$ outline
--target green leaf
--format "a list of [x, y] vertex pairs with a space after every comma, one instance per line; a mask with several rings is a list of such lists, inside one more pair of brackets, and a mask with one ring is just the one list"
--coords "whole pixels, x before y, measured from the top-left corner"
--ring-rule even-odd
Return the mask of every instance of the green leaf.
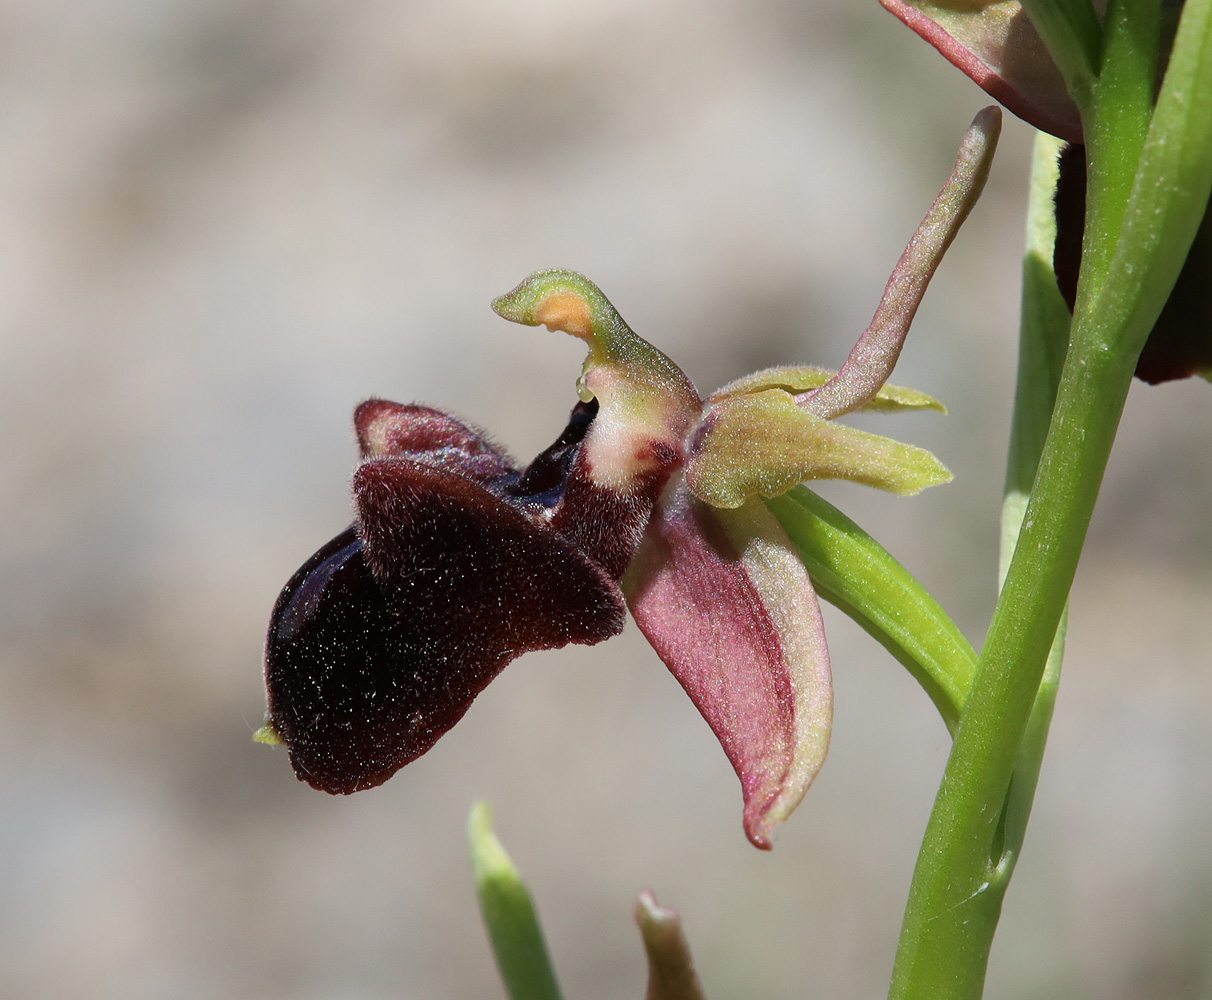
[[543, 935], [531, 897], [514, 864], [493, 832], [491, 807], [482, 801], [474, 805], [469, 816], [467, 832], [473, 874], [482, 914], [491, 942], [501, 977], [511, 1000], [560, 1000], [561, 996], [550, 961]]
[[952, 732], [972, 683], [976, 659], [973, 647], [940, 605], [900, 563], [856, 524], [823, 499], [801, 486], [785, 495], [765, 501], [794, 542], [819, 595], [850, 616], [900, 661], [924, 688]]
[[[999, 583], [1003, 583], [1020, 533], [1055, 402], [1067, 345], [1071, 318], [1058, 287], [1052, 264], [1057, 233], [1054, 196], [1058, 184], [1060, 143], [1049, 135], [1037, 135], [1032, 166], [1024, 260], [1019, 363], [1002, 517]], [[990, 859], [996, 869], [990, 880], [995, 891], [1004, 891], [1019, 856], [1034, 799], [1061, 672], [1067, 624], [1067, 611], [1062, 617], [1022, 741], [1002, 812], [1001, 835], [995, 839]]]
[[1026, 242], [1023, 264], [1022, 308], [1017, 381], [1004, 499], [1010, 508], [1003, 518], [1001, 563], [1003, 575], [1013, 552], [1055, 403], [1058, 382], [1068, 345], [1071, 315], [1058, 286], [1053, 261], [1057, 230], [1054, 198], [1059, 176], [1060, 141], [1041, 133], [1036, 136], [1030, 184]]

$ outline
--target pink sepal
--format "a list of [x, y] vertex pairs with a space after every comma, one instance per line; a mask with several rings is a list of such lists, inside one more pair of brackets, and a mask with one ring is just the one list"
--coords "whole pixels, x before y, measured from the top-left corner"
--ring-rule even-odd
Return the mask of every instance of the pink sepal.
[[1080, 115], [1065, 86], [1064, 81], [1024, 10], [1010, 0], [944, 7], [915, 0], [880, 0], [881, 5], [924, 39], [1009, 111], [1040, 129], [1068, 141], [1081, 143], [1083, 134]]
[[744, 828], [752, 844], [769, 850], [771, 829], [787, 818], [804, 795], [827, 755], [832, 716], [831, 675], [819, 605], [806, 571], [782, 528], [760, 500], [731, 511], [703, 505], [680, 487], [666, 495], [625, 578], [624, 591], [637, 624], [716, 734], [740, 779], [744, 797]]

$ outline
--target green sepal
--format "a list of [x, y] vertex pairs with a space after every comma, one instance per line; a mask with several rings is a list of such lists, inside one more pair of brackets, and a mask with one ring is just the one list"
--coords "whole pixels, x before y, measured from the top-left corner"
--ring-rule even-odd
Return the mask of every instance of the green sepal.
[[912, 575], [876, 541], [842, 513], [805, 487], [797, 487], [786, 495], [765, 501], [793, 542], [808, 571], [818, 595], [850, 616], [909, 670], [935, 704], [949, 730], [953, 732], [975, 675], [976, 652], [952, 619]]
[[467, 834], [473, 876], [482, 914], [503, 983], [511, 1000], [562, 1000], [532, 899], [516, 867], [493, 831], [491, 807], [482, 800], [473, 806], [468, 819]]
[[822, 479], [845, 479], [901, 495], [911, 495], [954, 478], [936, 457], [924, 449], [826, 420], [800, 407], [790, 393], [782, 389], [769, 389], [723, 399], [710, 408], [697, 433], [686, 466], [687, 485], [694, 495], [715, 507], [736, 508], [750, 498], [779, 496], [801, 482]]

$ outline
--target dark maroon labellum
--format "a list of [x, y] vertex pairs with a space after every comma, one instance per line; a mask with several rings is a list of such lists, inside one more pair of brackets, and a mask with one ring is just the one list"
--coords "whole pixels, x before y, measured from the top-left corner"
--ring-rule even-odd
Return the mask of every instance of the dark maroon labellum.
[[[569, 491], [582, 488], [577, 476], [583, 439], [596, 414], [596, 404], [577, 406], [563, 435], [522, 473], [479, 433], [441, 412], [375, 400], [360, 406], [355, 420], [365, 458], [352, 482], [358, 523], [332, 540], [297, 571], [280, 595], [272, 616], [265, 652], [270, 724], [288, 746], [298, 778], [331, 793], [348, 793], [381, 784], [399, 768], [427, 751], [466, 712], [474, 698], [509, 661], [524, 651], [598, 642], [621, 631], [626, 610], [616, 576], [553, 524], [560, 511], [569, 519]], [[604, 535], [631, 536], [630, 524], [606, 525], [597, 529]], [[652, 501], [624, 504], [646, 523]], [[617, 543], [601, 546], [613, 556]]]

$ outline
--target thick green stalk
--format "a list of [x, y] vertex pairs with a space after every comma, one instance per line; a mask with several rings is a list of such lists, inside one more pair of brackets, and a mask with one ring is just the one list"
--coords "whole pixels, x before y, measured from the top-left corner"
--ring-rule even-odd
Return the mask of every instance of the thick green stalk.
[[[1025, 831], [1054, 699], [1063, 645], [1063, 629], [1045, 638], [1051, 647], [1046, 680], [1032, 683], [1013, 670], [982, 670], [982, 704], [994, 704], [1014, 687], [1022, 717], [1023, 740], [998, 738], [969, 707], [963, 714], [952, 761], [972, 747], [976, 771], [994, 772], [985, 762], [998, 749], [1006, 757], [998, 771], [1013, 778], [994, 778], [964, 797], [962, 782], [944, 782], [918, 866], [899, 949], [892, 996], [977, 998], [982, 990], [987, 962], [1003, 899]], [[1036, 474], [1057, 395], [1069, 324], [1068, 311], [1060, 297], [1051, 268], [1051, 249], [1056, 235], [1051, 215], [1051, 192], [1055, 188], [1057, 144], [1046, 136], [1038, 139], [1032, 181], [1024, 271], [1022, 338], [1003, 516], [1002, 576], [1006, 574], [1026, 514], [1029, 488]], [[1024, 645], [1040, 642], [1026, 634], [1030, 618], [1014, 623]], [[934, 845], [940, 864], [932, 872], [928, 848]], [[996, 623], [985, 650], [994, 649]], [[956, 829], [962, 817], [969, 829]], [[1067, 559], [1076, 566], [1076, 550]], [[1098, 399], [1085, 392], [1087, 404]], [[1073, 483], [1060, 487], [1074, 493]]]
[[1073, 343], [1063, 370], [1054, 417], [1014, 557], [979, 662], [974, 688], [965, 706], [914, 875], [891, 989], [891, 997], [970, 1000], [981, 995], [990, 944], [999, 917], [1005, 882], [994, 885], [1001, 844], [1001, 817], [1019, 749], [1061, 618], [1132, 375], [1132, 361], [1091, 346], [1090, 341]]
[[1102, 73], [1095, 85], [1093, 105], [1085, 120], [1088, 172], [1088, 190], [1085, 243], [1078, 294], [1085, 301], [1097, 296], [1106, 281], [1111, 260], [1118, 243], [1153, 108], [1159, 42], [1160, 0], [1112, 0], [1107, 11]]
[[1109, 262], [1106, 280], [1097, 291], [1088, 284], [1084, 294], [1080, 281], [1075, 322], [1107, 336], [1104, 342], [1137, 356], [1169, 294], [1207, 208], [1212, 182], [1212, 0], [1186, 0], [1163, 84], [1145, 138], [1117, 245]]
[[[1090, 188], [1088, 218], [1107, 220], [1095, 233], [1088, 230], [1071, 343], [1062, 371], [1054, 412], [1014, 553], [983, 650], [971, 696], [966, 703], [914, 874], [890, 996], [915, 1000], [973, 1000], [981, 995], [989, 951], [1009, 871], [1002, 852], [1008, 834], [1003, 807], [1007, 802], [1020, 831], [1026, 818], [1010, 784], [1017, 767], [1029, 768], [1033, 761], [1021, 759], [1025, 739], [1043, 744], [1039, 730], [1048, 720], [1033, 711], [1053, 646], [1140, 348], [1178, 273], [1212, 188], [1212, 0], [1187, 0], [1163, 89], [1142, 145], [1138, 117], [1131, 111], [1118, 119], [1112, 106], [1125, 92], [1102, 79], [1095, 89], [1091, 119], [1106, 126], [1101, 141], [1088, 149], [1092, 174], [1114, 179]], [[1103, 73], [1137, 73], [1140, 66], [1125, 54], [1113, 58], [1109, 47]], [[1148, 9], [1147, 0], [1125, 0], [1121, 7], [1129, 21]], [[1122, 181], [1135, 154], [1128, 196]]]

